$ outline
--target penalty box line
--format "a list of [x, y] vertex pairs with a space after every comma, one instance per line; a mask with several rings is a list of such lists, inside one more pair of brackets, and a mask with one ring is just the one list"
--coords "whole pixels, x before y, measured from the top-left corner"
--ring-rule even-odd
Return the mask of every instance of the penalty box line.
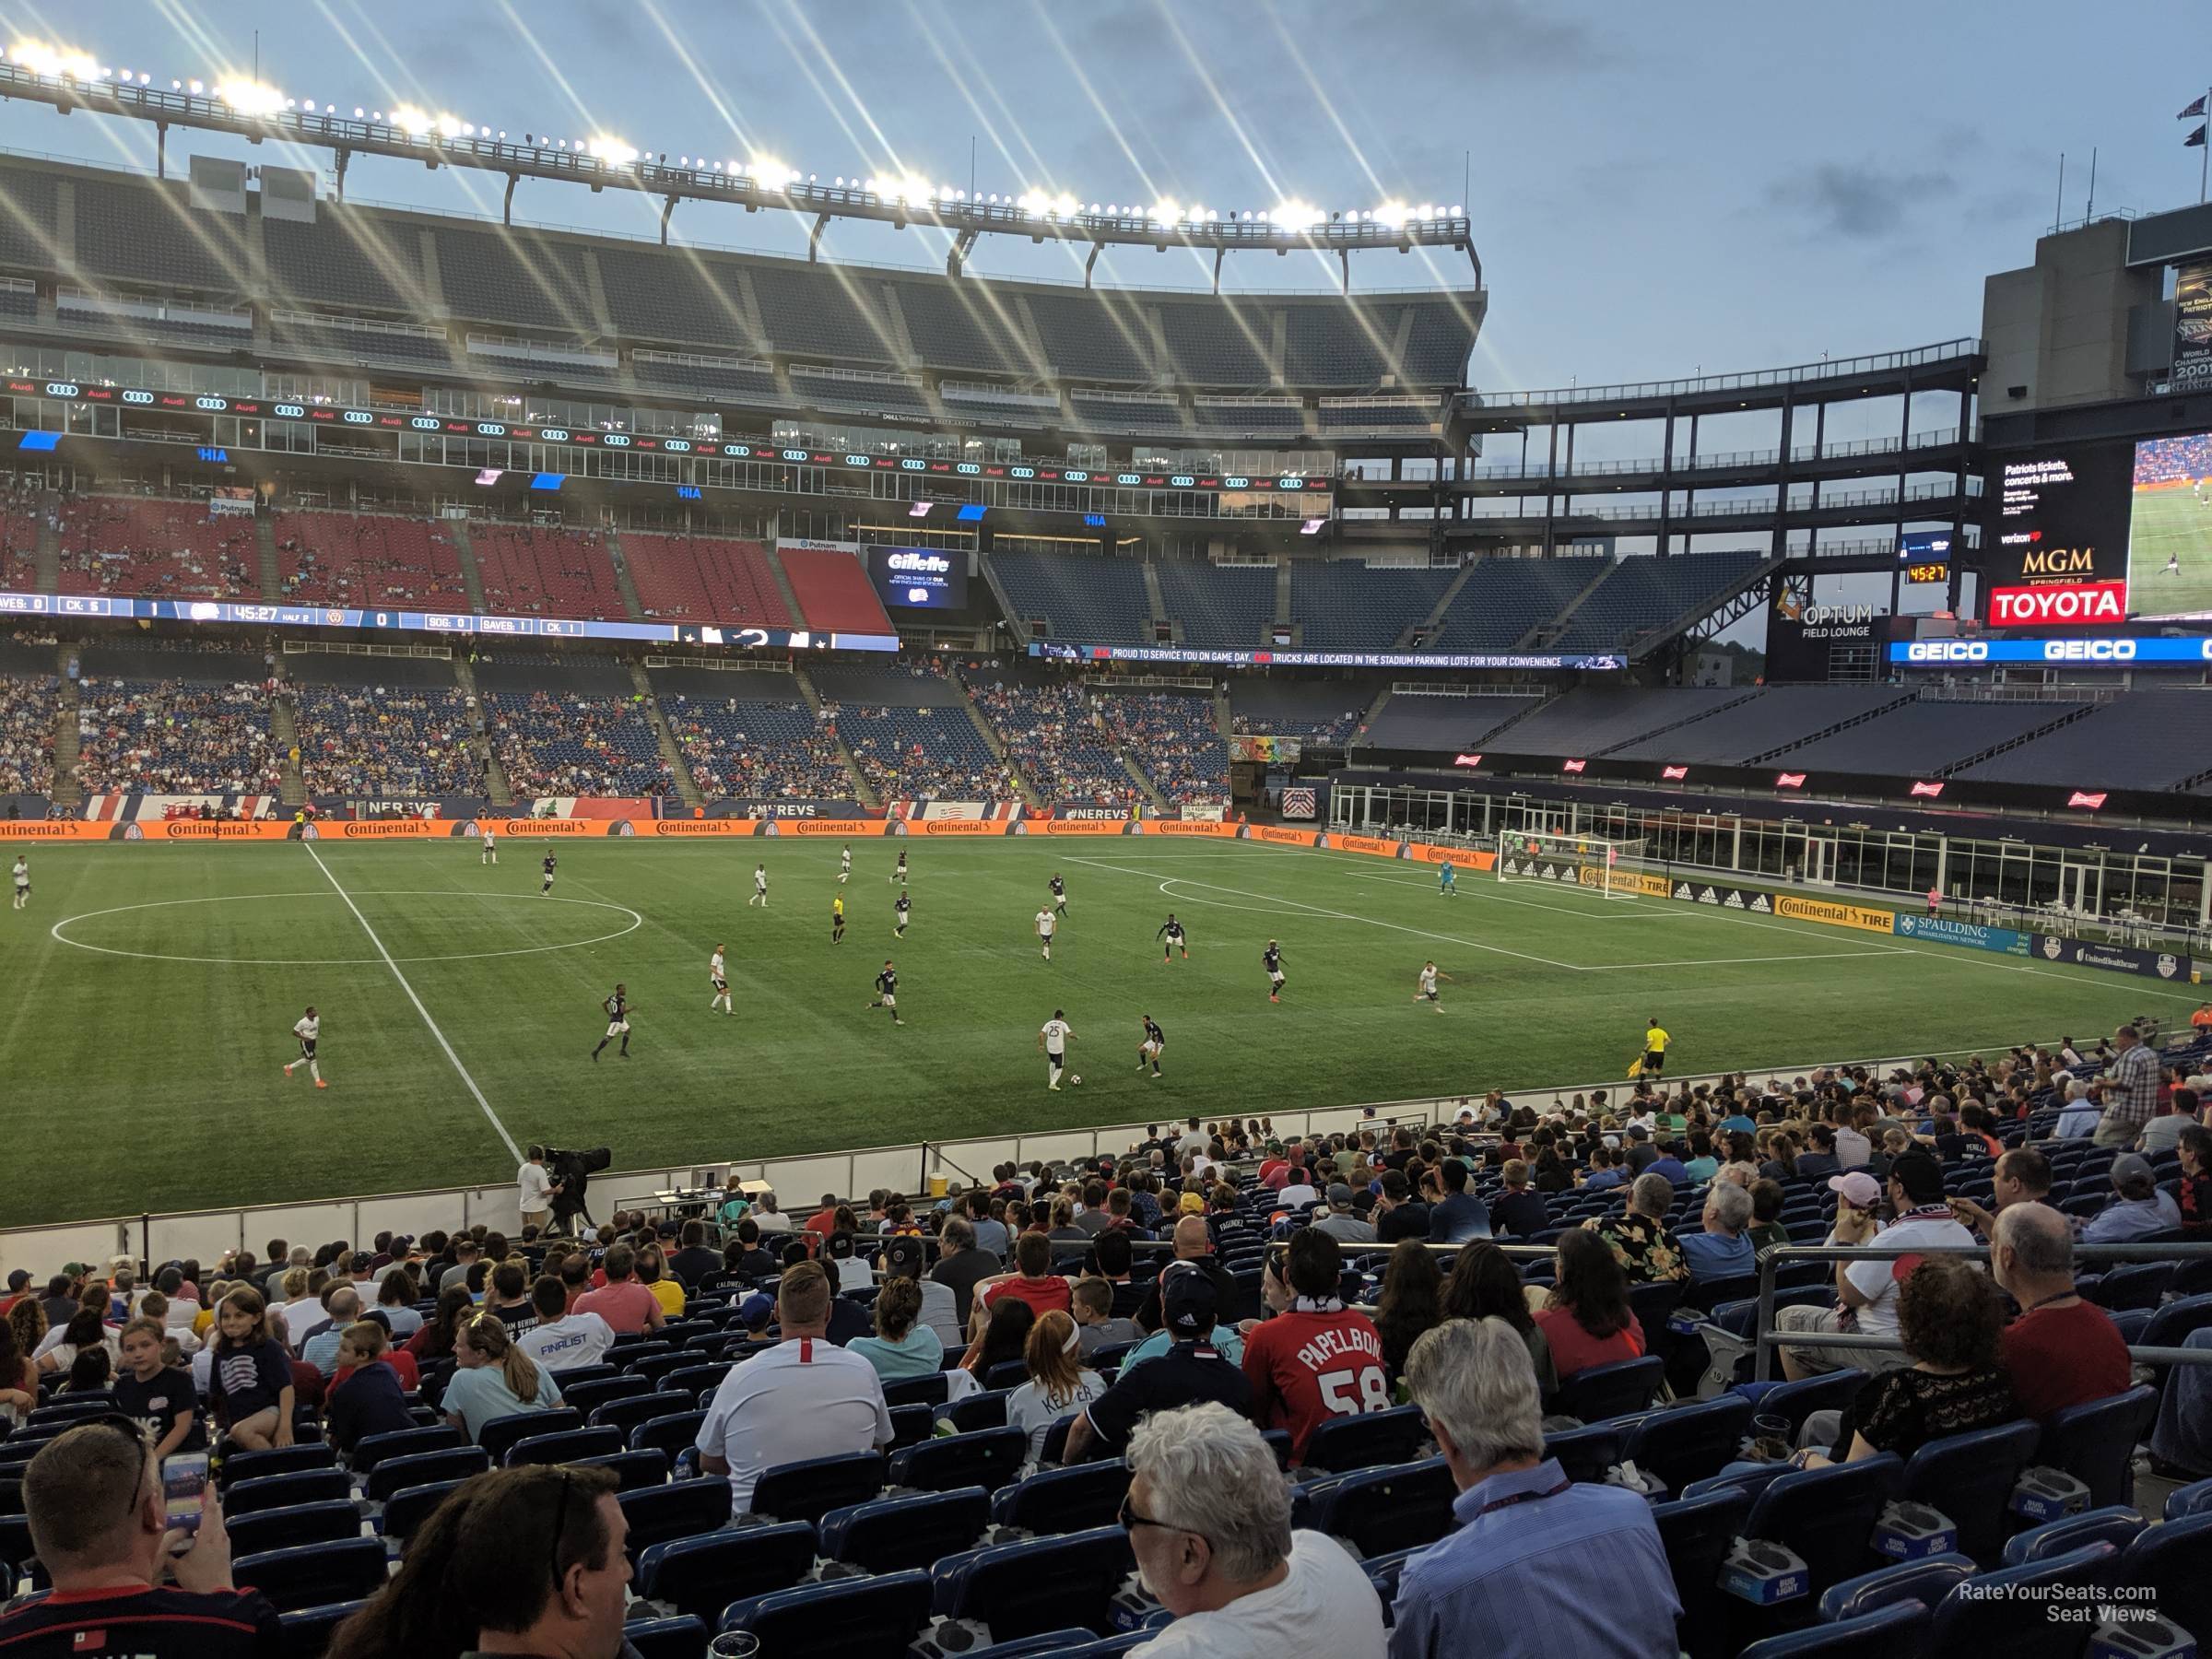
[[312, 842], [301, 841], [312, 859], [365, 931], [366, 935], [416, 1009], [448, 1060], [517, 1164], [524, 1160], [521, 1149], [496, 1113], [485, 1095], [389, 951], [353, 899], [325, 865]]

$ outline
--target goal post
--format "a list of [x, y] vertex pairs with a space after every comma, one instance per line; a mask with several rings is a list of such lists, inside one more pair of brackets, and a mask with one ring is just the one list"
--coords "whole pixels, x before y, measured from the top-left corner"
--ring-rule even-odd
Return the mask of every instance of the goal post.
[[1498, 835], [1493, 875], [1500, 883], [1544, 883], [1571, 886], [1609, 899], [1627, 900], [1665, 895], [1665, 880], [1648, 869], [1644, 837], [1614, 837], [1535, 831], [1506, 831]]

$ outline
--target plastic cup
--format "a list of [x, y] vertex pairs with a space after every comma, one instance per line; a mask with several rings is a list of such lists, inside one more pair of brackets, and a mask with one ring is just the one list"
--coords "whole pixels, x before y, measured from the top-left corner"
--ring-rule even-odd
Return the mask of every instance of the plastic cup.
[[716, 1634], [710, 1642], [707, 1650], [711, 1659], [757, 1659], [761, 1648], [756, 1635], [746, 1631], [726, 1631]]

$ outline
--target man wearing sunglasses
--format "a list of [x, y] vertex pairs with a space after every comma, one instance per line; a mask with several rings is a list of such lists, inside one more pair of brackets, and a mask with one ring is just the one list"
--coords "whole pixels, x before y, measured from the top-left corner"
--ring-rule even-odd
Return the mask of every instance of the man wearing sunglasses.
[[119, 1415], [95, 1418], [52, 1441], [27, 1466], [22, 1488], [33, 1546], [54, 1583], [53, 1594], [0, 1615], [0, 1651], [12, 1659], [103, 1659], [111, 1654], [140, 1659], [276, 1659], [284, 1646], [276, 1610], [257, 1592], [237, 1590], [232, 1583], [229, 1544], [218, 1507], [210, 1491], [193, 1539], [170, 1531], [160, 1469], [139, 1424]]

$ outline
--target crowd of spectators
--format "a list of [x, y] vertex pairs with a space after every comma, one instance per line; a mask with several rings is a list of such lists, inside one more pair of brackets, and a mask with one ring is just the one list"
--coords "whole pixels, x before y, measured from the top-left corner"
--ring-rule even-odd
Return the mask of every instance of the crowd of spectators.
[[469, 709], [459, 691], [437, 688], [357, 688], [300, 685], [294, 690], [302, 782], [309, 795], [373, 795], [406, 799], [485, 793], [484, 773]]
[[52, 787], [58, 682], [55, 677], [0, 675], [0, 794], [46, 794]]
[[517, 797], [549, 795], [641, 796], [671, 793], [674, 777], [661, 751], [658, 735], [641, 699], [534, 692], [489, 692], [488, 700], [494, 739], [512, 790]]
[[112, 593], [180, 599], [221, 599], [260, 594], [255, 521], [250, 513], [211, 518], [206, 502], [104, 497], [65, 498], [58, 512], [58, 580], [62, 592]]
[[962, 705], [915, 708], [882, 706], [840, 709], [831, 724], [871, 787], [883, 798], [1006, 799], [1016, 792], [1010, 772], [991, 752]]
[[267, 685], [241, 681], [226, 685], [88, 677], [80, 682], [78, 774], [87, 791], [141, 791], [169, 794], [272, 794], [280, 788], [282, 761], [270, 727], [270, 693]]
[[445, 610], [468, 609], [465, 582], [455, 547], [447, 532], [418, 519], [380, 514], [304, 511], [285, 514], [275, 525], [281, 596], [288, 601], [368, 609], [403, 602]]
[[848, 799], [853, 795], [852, 779], [840, 755], [833, 726], [796, 699], [782, 704], [751, 700], [694, 698], [683, 693], [663, 693], [658, 700], [670, 729], [700, 790], [706, 798]]
[[1003, 743], [1010, 759], [1048, 803], [1080, 802], [1105, 805], [1124, 804], [1135, 798], [1135, 783], [1117, 756], [1083, 687], [1076, 682], [977, 684], [971, 679], [973, 699]]
[[1229, 803], [1227, 746], [1218, 730], [1213, 699], [1203, 695], [1156, 692], [1109, 695], [1100, 700], [1107, 729], [1171, 806], [1180, 806]]

